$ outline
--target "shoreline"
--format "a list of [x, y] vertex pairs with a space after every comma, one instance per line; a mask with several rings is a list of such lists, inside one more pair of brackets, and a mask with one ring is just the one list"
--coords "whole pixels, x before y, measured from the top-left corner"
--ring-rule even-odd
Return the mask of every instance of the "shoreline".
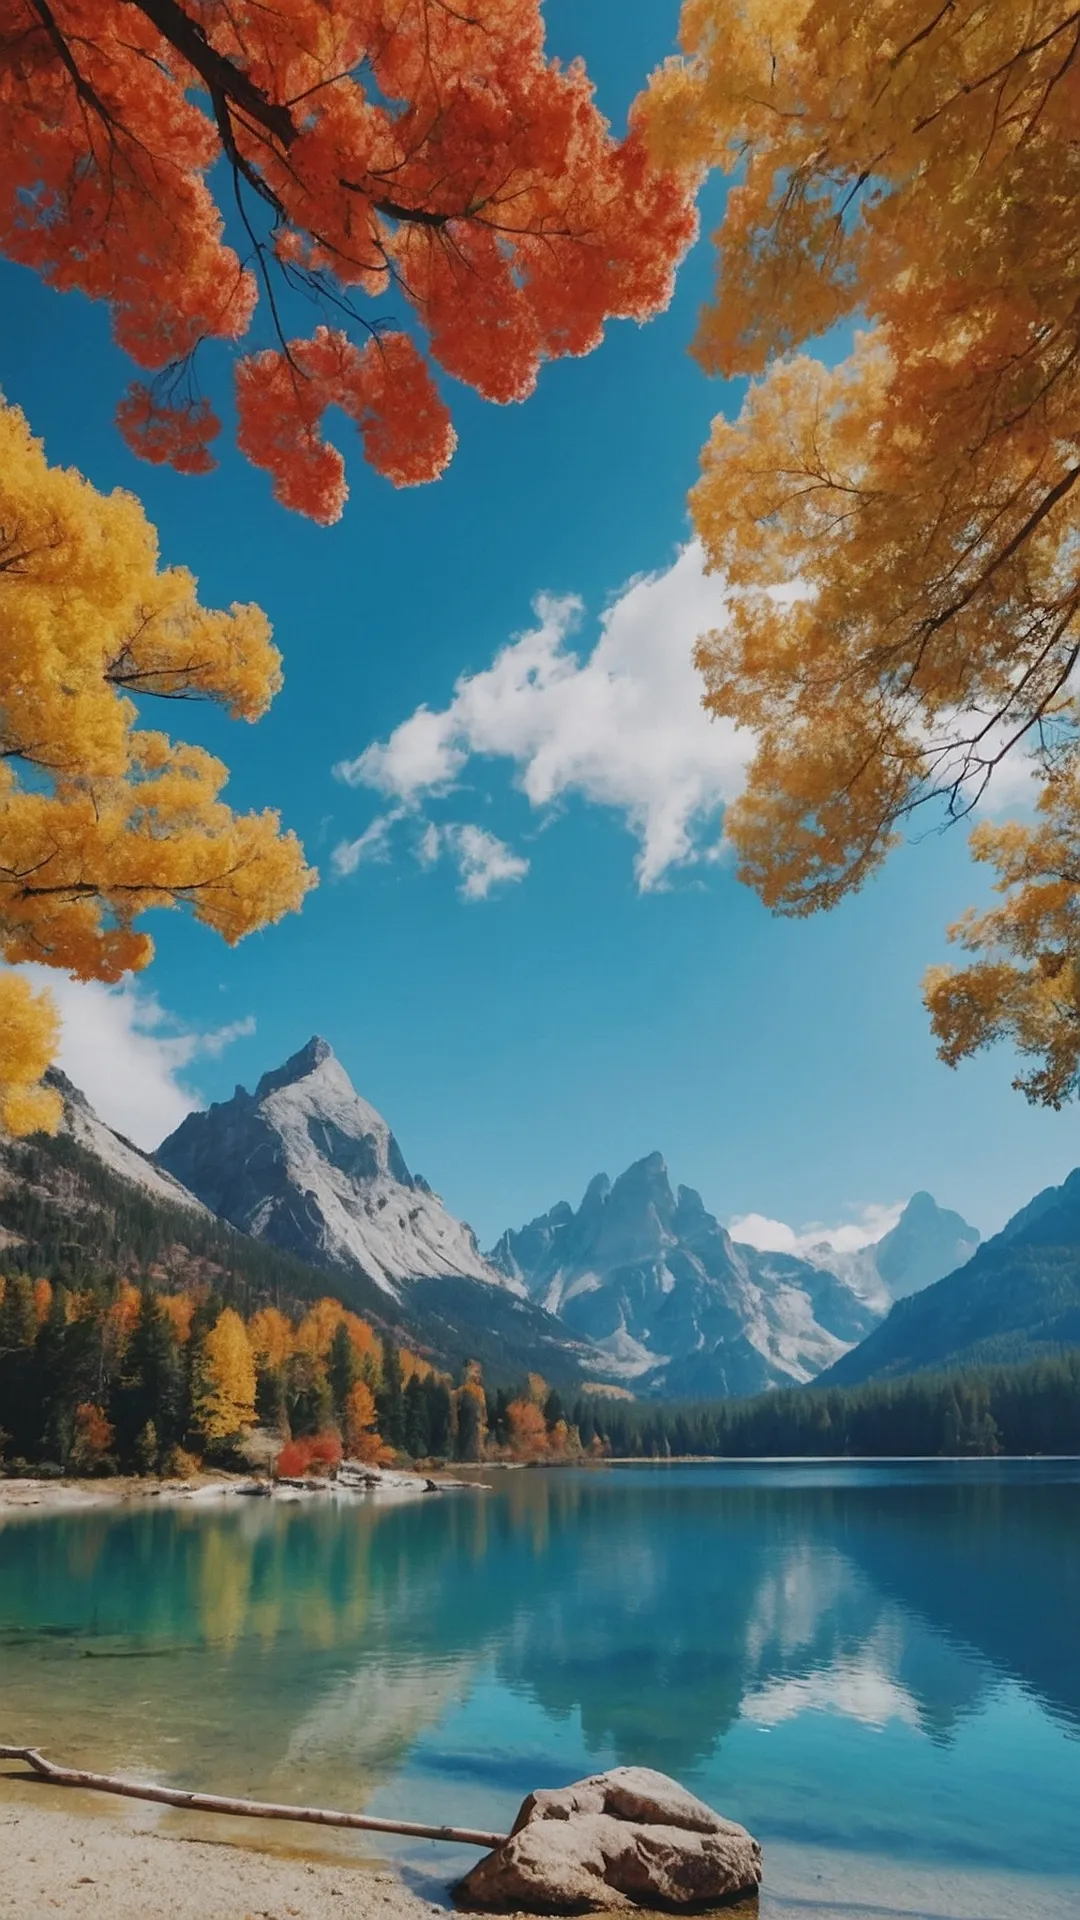
[[0, 1479], [0, 1522], [6, 1514], [28, 1512], [85, 1512], [111, 1507], [134, 1506], [150, 1503], [209, 1505], [235, 1499], [266, 1499], [278, 1504], [295, 1504], [309, 1501], [402, 1498], [411, 1499], [431, 1492], [474, 1491], [485, 1484], [478, 1479], [464, 1479], [444, 1468], [425, 1471], [365, 1468], [366, 1483], [332, 1480], [275, 1482], [262, 1475], [203, 1472], [184, 1480], [149, 1476], [133, 1476], [37, 1478], [30, 1475]]
[[[64, 1920], [434, 1920], [455, 1914], [447, 1878], [407, 1862], [397, 1871], [385, 1858], [347, 1846], [266, 1843], [264, 1836], [208, 1834], [204, 1821], [191, 1831], [189, 1815], [142, 1818], [129, 1804], [102, 1806], [80, 1792], [42, 1787], [0, 1767], [0, 1920], [40, 1920], [52, 1913]], [[923, 1920], [946, 1913], [950, 1920], [982, 1920], [1007, 1913], [1011, 1920], [1071, 1920], [1076, 1911], [1076, 1882], [1029, 1874], [951, 1868], [932, 1861], [899, 1861], [788, 1842], [766, 1842], [766, 1878], [758, 1900], [724, 1909], [725, 1920]], [[500, 1920], [528, 1920], [524, 1915], [503, 1915]]]
[[606, 1460], [460, 1463], [451, 1468], [364, 1470], [372, 1476], [367, 1484], [287, 1480], [275, 1482], [261, 1475], [206, 1471], [184, 1480], [147, 1476], [113, 1476], [105, 1478], [0, 1476], [0, 1521], [9, 1513], [40, 1511], [87, 1511], [159, 1501], [169, 1504], [206, 1504], [239, 1498], [264, 1498], [284, 1505], [316, 1500], [411, 1498], [430, 1492], [488, 1490], [487, 1475], [495, 1472], [570, 1469], [587, 1472], [625, 1468], [666, 1468], [679, 1466], [788, 1467], [939, 1465], [1028, 1462], [1068, 1464], [1080, 1460], [1079, 1454], [835, 1455], [672, 1456], [664, 1459], [617, 1456]]

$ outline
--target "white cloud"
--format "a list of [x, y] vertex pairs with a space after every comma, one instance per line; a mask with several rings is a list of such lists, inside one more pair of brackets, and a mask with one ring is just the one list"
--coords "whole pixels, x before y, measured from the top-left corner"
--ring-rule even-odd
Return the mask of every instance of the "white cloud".
[[753, 1246], [763, 1251], [784, 1253], [802, 1257], [812, 1250], [825, 1246], [842, 1253], [853, 1253], [877, 1242], [896, 1224], [903, 1210], [903, 1202], [889, 1203], [868, 1203], [849, 1208], [854, 1218], [836, 1225], [813, 1222], [797, 1228], [758, 1213], [751, 1213], [735, 1218], [728, 1223], [728, 1231], [736, 1242]]
[[352, 874], [363, 862], [386, 862], [390, 856], [390, 842], [393, 829], [405, 815], [406, 809], [399, 807], [377, 817], [356, 839], [339, 843], [333, 850], [331, 859], [335, 872], [342, 877]]
[[431, 868], [445, 851], [456, 863], [461, 879], [460, 893], [463, 899], [473, 901], [486, 899], [494, 886], [522, 880], [529, 870], [529, 860], [514, 853], [507, 843], [480, 826], [468, 823], [450, 823], [438, 826], [429, 821], [416, 848], [417, 859], [424, 868]]
[[80, 982], [49, 968], [29, 964], [18, 968], [37, 989], [48, 989], [63, 1020], [57, 1063], [107, 1123], [145, 1149], [154, 1149], [190, 1112], [202, 1104], [199, 1093], [182, 1078], [185, 1069], [200, 1057], [216, 1058], [236, 1039], [252, 1035], [257, 1027], [253, 1015], [204, 1032], [185, 1030], [163, 1008], [153, 992], [129, 980], [114, 988], [99, 982]]
[[[633, 580], [600, 618], [600, 636], [591, 652], [579, 654], [569, 644], [584, 615], [579, 598], [540, 595], [534, 603], [537, 626], [511, 640], [487, 669], [460, 678], [445, 710], [421, 706], [390, 735], [334, 769], [348, 785], [375, 789], [406, 809], [451, 790], [474, 756], [502, 758], [514, 763], [519, 785], [537, 810], [574, 793], [621, 812], [640, 845], [634, 869], [642, 891], [661, 885], [672, 868], [718, 855], [718, 813], [741, 789], [754, 741], [727, 721], [711, 721], [701, 706], [702, 684], [692, 662], [698, 636], [722, 624], [726, 613], [723, 584], [706, 574], [699, 544], [687, 545], [668, 570]], [[342, 871], [349, 856], [343, 847], [334, 857]]]

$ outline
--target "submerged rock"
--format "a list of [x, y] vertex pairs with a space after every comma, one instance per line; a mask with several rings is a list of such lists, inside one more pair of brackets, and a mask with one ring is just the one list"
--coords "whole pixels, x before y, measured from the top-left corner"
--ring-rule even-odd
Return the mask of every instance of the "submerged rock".
[[722, 1817], [669, 1777], [644, 1767], [619, 1767], [558, 1790], [539, 1790], [524, 1801], [508, 1839], [481, 1860], [455, 1889], [459, 1904], [493, 1909], [562, 1912], [588, 1909], [711, 1907], [756, 1891], [762, 1878], [761, 1848], [745, 1828]]

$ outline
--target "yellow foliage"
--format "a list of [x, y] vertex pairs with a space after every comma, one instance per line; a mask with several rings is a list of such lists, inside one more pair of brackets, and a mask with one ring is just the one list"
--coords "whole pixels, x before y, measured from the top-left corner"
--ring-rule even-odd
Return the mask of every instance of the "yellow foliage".
[[254, 1358], [259, 1368], [274, 1371], [283, 1366], [294, 1349], [294, 1333], [290, 1320], [277, 1308], [272, 1306], [257, 1310], [248, 1323], [248, 1333]]
[[156, 1296], [158, 1305], [171, 1325], [178, 1344], [184, 1346], [189, 1339], [195, 1306], [195, 1302], [191, 1295], [184, 1293], [160, 1293]]
[[949, 933], [966, 951], [984, 956], [963, 969], [933, 968], [924, 985], [941, 1056], [951, 1066], [999, 1038], [1009, 1039], [1025, 1058], [1039, 1063], [1013, 1081], [1030, 1099], [1057, 1108], [1080, 1091], [1080, 769], [1075, 764], [1044, 785], [1034, 824], [982, 824], [971, 837], [975, 858], [993, 867], [1002, 904], [984, 915], [967, 914]]
[[37, 1085], [55, 1053], [59, 1034], [59, 1021], [48, 995], [35, 994], [24, 979], [14, 974], [0, 973], [0, 1130], [18, 1136], [38, 1130], [55, 1131], [63, 1106], [58, 1092]]
[[517, 1459], [539, 1459], [548, 1452], [548, 1436], [543, 1413], [533, 1397], [517, 1399], [509, 1404], [506, 1417], [510, 1436], [510, 1450]]
[[[82, 977], [114, 981], [149, 962], [153, 943], [133, 922], [150, 908], [184, 906], [231, 942], [297, 908], [314, 880], [295, 835], [282, 833], [275, 813], [235, 815], [220, 798], [227, 770], [206, 751], [139, 728], [132, 695], [210, 698], [248, 721], [263, 714], [282, 680], [266, 617], [255, 606], [214, 613], [199, 606], [194, 578], [182, 568], [159, 568], [156, 535], [137, 500], [121, 492], [102, 496], [74, 471], [51, 468], [18, 409], [0, 405], [0, 959], [42, 961]], [[48, 1096], [34, 1097], [34, 1085], [56, 1047], [55, 1017], [45, 1002], [5, 976], [0, 983], [0, 1123], [14, 1133], [57, 1123], [60, 1107]]]
[[324, 1296], [312, 1306], [301, 1320], [294, 1337], [294, 1350], [322, 1360], [328, 1353], [336, 1330], [346, 1317], [346, 1311], [339, 1301]]
[[255, 1400], [256, 1378], [254, 1358], [244, 1322], [232, 1308], [225, 1308], [208, 1335], [198, 1364], [194, 1398], [195, 1423], [204, 1441], [208, 1443], [230, 1439], [255, 1423]]
[[[655, 75], [648, 109], [651, 137], [662, 159], [739, 168], [718, 234], [719, 286], [695, 347], [708, 370], [757, 376], [737, 422], [716, 421], [691, 506], [709, 563], [731, 583], [730, 619], [698, 646], [708, 708], [754, 730], [758, 746], [746, 793], [727, 818], [743, 874], [776, 911], [798, 914], [831, 905], [881, 864], [912, 808], [933, 797], [962, 815], [1008, 753], [1030, 747], [1070, 814], [1079, 720], [1069, 681], [1080, 643], [1080, 344], [1075, 211], [1080, 183], [1080, 87], [1075, 14], [1067, 0], [955, 0], [935, 11], [921, 0], [686, 0], [680, 29], [685, 54]], [[1044, 1054], [1045, 1018], [1018, 1024], [1014, 975], [989, 962], [977, 994], [988, 1022]], [[828, 327], [861, 315], [868, 329], [838, 368], [793, 353]], [[930, 988], [948, 1059], [969, 1049], [948, 1024], [939, 982]], [[1035, 1099], [1062, 1085], [1060, 1061], [1047, 1059], [1047, 1079], [1021, 1082]], [[985, 938], [998, 941], [1003, 923], [991, 916]]]
[[372, 1432], [376, 1424], [376, 1409], [373, 1395], [368, 1385], [363, 1380], [357, 1380], [350, 1389], [345, 1412], [345, 1432], [344, 1436], [346, 1451], [353, 1457], [365, 1457], [363, 1450], [369, 1441], [379, 1437]]

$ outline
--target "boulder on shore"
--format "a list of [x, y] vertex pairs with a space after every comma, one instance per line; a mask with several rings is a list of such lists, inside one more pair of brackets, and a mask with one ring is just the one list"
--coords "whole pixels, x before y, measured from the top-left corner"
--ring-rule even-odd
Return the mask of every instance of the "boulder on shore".
[[493, 1909], [566, 1912], [590, 1909], [713, 1907], [756, 1892], [762, 1876], [760, 1844], [742, 1826], [727, 1820], [664, 1774], [640, 1767], [619, 1767], [561, 1789], [536, 1791], [524, 1801], [509, 1837], [476, 1865], [454, 1890], [460, 1905]]

